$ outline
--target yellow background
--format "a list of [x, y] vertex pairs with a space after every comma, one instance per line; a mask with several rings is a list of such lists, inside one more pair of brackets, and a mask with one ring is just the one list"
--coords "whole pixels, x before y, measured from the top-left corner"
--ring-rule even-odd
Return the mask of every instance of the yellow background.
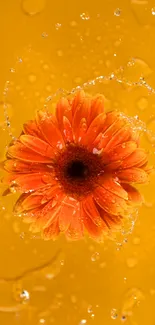
[[[155, 89], [155, 1], [139, 0], [98, 0], [94, 1], [48, 0], [2, 0], [0, 4], [0, 110], [0, 159], [3, 160], [6, 147], [10, 141], [7, 128], [4, 122], [3, 112], [4, 100], [8, 105], [7, 109], [11, 122], [11, 131], [16, 137], [20, 132], [24, 121], [34, 116], [35, 110], [44, 106], [47, 97], [55, 93], [58, 88], [62, 88], [68, 91], [99, 76], [114, 73], [125, 82], [108, 81], [87, 87], [87, 91], [91, 93], [102, 92], [105, 96], [105, 105], [107, 109], [117, 109], [130, 115], [139, 117], [145, 124], [140, 123], [143, 129], [149, 128], [153, 133], [144, 132], [143, 143], [150, 153], [150, 162], [154, 164], [155, 122], [155, 96], [153, 92], [149, 93], [147, 88], [140, 85], [134, 86], [127, 86], [127, 82], [138, 82], [140, 77], [144, 77], [147, 82]], [[155, 208], [155, 198], [154, 191], [155, 177], [152, 175], [150, 184], [140, 187], [145, 199], [145, 205], [141, 208], [132, 234], [125, 236], [118, 242], [113, 242], [106, 240], [104, 244], [98, 244], [87, 238], [79, 242], [67, 242], [63, 236], [55, 242], [46, 242], [28, 232], [27, 226], [23, 225], [20, 219], [12, 215], [11, 211], [17, 195], [0, 198], [0, 325], [37, 325], [42, 324], [67, 325], [108, 325], [112, 324], [155, 325], [155, 222], [154, 218]], [[26, 270], [43, 264], [54, 256], [58, 250], [61, 250], [54, 263], [38, 271], [28, 274], [18, 281], [3, 281], [7, 277], [15, 277]], [[29, 298], [26, 302], [22, 293], [25, 289], [29, 294]], [[9, 81], [8, 88], [3, 95], [6, 81]], [[0, 184], [1, 194], [5, 188]]]

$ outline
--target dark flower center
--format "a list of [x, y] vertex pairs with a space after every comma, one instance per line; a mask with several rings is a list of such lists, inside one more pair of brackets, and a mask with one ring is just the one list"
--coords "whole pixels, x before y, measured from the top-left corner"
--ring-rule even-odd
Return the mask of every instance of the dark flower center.
[[54, 164], [55, 176], [59, 183], [63, 188], [64, 192], [72, 197], [80, 200], [91, 193], [98, 183], [98, 179], [103, 172], [104, 166], [101, 157], [92, 153], [84, 147], [77, 145], [71, 144], [66, 146], [65, 150], [59, 152]]
[[88, 176], [89, 172], [89, 167], [82, 162], [83, 161], [78, 160], [76, 161], [71, 161], [66, 168], [66, 177], [68, 177], [74, 180], [75, 179], [80, 180], [84, 179], [83, 180]]

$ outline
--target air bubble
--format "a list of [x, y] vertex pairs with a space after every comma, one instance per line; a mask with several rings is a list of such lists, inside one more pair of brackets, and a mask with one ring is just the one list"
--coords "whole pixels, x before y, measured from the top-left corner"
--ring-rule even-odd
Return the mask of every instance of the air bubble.
[[13, 73], [15, 73], [15, 69], [14, 68], [10, 68], [10, 72]]
[[32, 74], [31, 75], [30, 74], [28, 78], [30, 82], [31, 83], [35, 83], [37, 78], [36, 79], [36, 75]]
[[137, 104], [138, 109], [141, 111], [143, 111], [147, 109], [148, 107], [148, 99], [145, 97], [140, 97], [142, 98], [138, 99]]
[[90, 17], [88, 13], [83, 13], [81, 14], [80, 15], [80, 16], [82, 20], [86, 20], [86, 21], [90, 19]]
[[118, 8], [114, 11], [114, 15], [118, 17], [121, 15], [121, 10], [122, 9]]
[[63, 56], [63, 51], [62, 50], [58, 50], [57, 53], [58, 56], [61, 57]]
[[22, 3], [22, 8], [25, 14], [32, 16], [33, 16], [42, 12], [45, 8], [46, 4], [46, 0], [23, 0]]
[[111, 317], [113, 320], [117, 319], [118, 315], [117, 309], [113, 308], [111, 311]]

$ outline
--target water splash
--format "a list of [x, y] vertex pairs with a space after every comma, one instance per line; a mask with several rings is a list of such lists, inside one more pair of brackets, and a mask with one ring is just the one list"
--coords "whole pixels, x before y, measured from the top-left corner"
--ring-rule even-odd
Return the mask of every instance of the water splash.
[[[132, 58], [134, 59], [129, 60], [127, 64], [124, 68], [122, 66], [115, 71], [107, 75], [100, 75], [77, 86], [71, 89], [71, 91], [63, 88], [58, 88], [56, 92], [46, 97], [45, 100], [43, 98], [44, 105], [44, 109], [48, 109], [49, 103], [59, 96], [69, 96], [74, 94], [78, 91], [83, 89], [87, 91], [91, 87], [104, 84], [108, 83], [112, 81], [122, 85], [130, 88], [139, 87], [145, 88], [148, 92], [148, 95], [155, 94], [155, 89], [150, 86], [147, 82], [144, 77], [140, 77], [137, 81], [132, 81], [128, 79], [125, 75], [126, 67], [135, 66], [140, 59], [136, 59]], [[8, 111], [8, 95], [10, 88], [10, 81], [6, 81], [6, 82], [3, 94], [4, 96], [4, 103], [3, 105], [4, 115], [8, 132], [11, 138], [15, 139], [12, 132], [11, 128], [11, 124], [10, 117]], [[130, 123], [132, 122], [134, 127], [146, 133], [149, 137], [155, 138], [155, 134], [154, 130], [148, 129], [144, 122], [140, 121], [137, 116], [133, 117], [128, 117], [124, 114], [124, 119], [128, 118]], [[146, 107], [146, 100], [142, 99], [138, 104], [142, 110]], [[36, 81], [32, 74], [29, 78], [31, 83]], [[17, 70], [11, 67], [11, 71], [14, 72]], [[149, 72], [147, 67], [147, 73], [144, 73], [145, 76], [147, 76]], [[18, 58], [16, 63], [19, 63], [19, 58]], [[75, 25], [72, 21], [72, 25], [76, 26]]]

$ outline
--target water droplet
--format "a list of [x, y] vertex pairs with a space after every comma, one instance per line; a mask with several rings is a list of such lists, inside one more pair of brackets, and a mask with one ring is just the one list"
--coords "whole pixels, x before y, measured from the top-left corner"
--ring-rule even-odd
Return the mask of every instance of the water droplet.
[[97, 252], [93, 253], [91, 257], [91, 261], [94, 262], [98, 260], [99, 260], [100, 256], [101, 255]]
[[39, 324], [45, 324], [45, 320], [46, 319], [42, 318], [39, 320]]
[[92, 320], [93, 318], [94, 320], [95, 315], [93, 312], [91, 315]]
[[124, 315], [122, 315], [121, 320], [123, 322], [125, 322], [127, 319], [128, 318]]
[[102, 38], [101, 36], [97, 36], [96, 40], [99, 42], [103, 39]]
[[80, 325], [86, 324], [87, 322], [87, 320], [86, 319], [82, 319], [79, 324]]
[[23, 62], [22, 58], [18, 57], [18, 59], [17, 59], [19, 63], [22, 63]]
[[148, 141], [152, 144], [154, 144], [155, 142], [155, 119], [154, 117], [150, 119], [147, 124], [147, 128], [148, 128], [146, 132], [146, 134]]
[[81, 14], [80, 15], [80, 16], [82, 20], [86, 20], [86, 21], [90, 19], [90, 17], [88, 13], [83, 13]]
[[23, 232], [20, 234], [20, 238], [23, 239], [25, 238], [25, 232]]
[[140, 237], [134, 237], [132, 242], [133, 242], [134, 245], [139, 245], [140, 243]]
[[153, 16], [155, 16], [155, 8], [154, 6], [151, 10]]
[[27, 290], [23, 290], [20, 295], [21, 300], [24, 304], [25, 303], [28, 301], [29, 301], [30, 297], [30, 295], [28, 291]]
[[74, 80], [75, 83], [78, 84], [82, 83], [82, 78], [80, 77], [76, 77]]
[[47, 38], [48, 36], [49, 35], [45, 32], [43, 32], [42, 35], [43, 38]]
[[77, 303], [77, 297], [75, 295], [71, 295], [71, 297], [70, 298], [72, 303], [75, 304]]
[[111, 311], [111, 317], [113, 320], [117, 319], [118, 315], [117, 309], [113, 308]]
[[77, 26], [77, 22], [75, 21], [71, 21], [70, 24], [71, 27], [76, 27]]
[[43, 67], [43, 69], [47, 71], [48, 69], [49, 71], [49, 65], [48, 64], [44, 64]]
[[63, 56], [63, 51], [62, 50], [58, 50], [57, 53], [58, 56], [61, 57]]
[[128, 267], [130, 268], [134, 268], [137, 264], [138, 262], [137, 258], [133, 257], [128, 257], [130, 258], [127, 258], [126, 262]]
[[23, 0], [22, 3], [22, 8], [24, 12], [25, 13], [31, 16], [33, 16], [42, 12], [44, 9], [46, 5], [46, 0]]
[[56, 30], [59, 30], [61, 28], [62, 24], [60, 23], [56, 23], [55, 26]]
[[93, 312], [92, 305], [89, 305], [87, 309], [88, 313], [92, 313]]
[[30, 74], [28, 78], [31, 83], [32, 83], [36, 82], [36, 78], [37, 80], [36, 75], [32, 74], [31, 75]]
[[145, 111], [143, 110], [147, 109], [148, 105], [148, 99], [145, 97], [140, 97], [142, 98], [138, 99], [137, 104], [138, 109], [142, 111]]
[[[127, 65], [124, 69], [124, 74], [125, 78], [132, 80], [136, 80], [141, 79], [141, 84], [145, 83], [144, 77], [147, 77], [152, 74], [152, 71], [148, 64], [143, 60], [139, 58], [133, 58], [129, 61], [128, 61]], [[143, 80], [142, 78], [143, 75]]]
[[114, 11], [114, 15], [118, 17], [121, 15], [121, 10], [122, 9], [118, 8]]
[[106, 267], [107, 263], [106, 265], [106, 262], [102, 262], [101, 264], [100, 262], [100, 268], [102, 268], [102, 269]]
[[133, 311], [133, 308], [137, 306], [139, 306], [140, 302], [144, 300], [145, 298], [144, 294], [143, 293], [140, 289], [136, 288], [130, 288], [126, 293], [123, 298], [121, 312], [123, 316], [131, 316]]
[[110, 60], [106, 60], [105, 63], [106, 67], [109, 68], [110, 68], [111, 64]]
[[47, 85], [46, 88], [47, 91], [50, 92], [52, 91], [52, 89], [51, 85]]
[[155, 289], [151, 288], [150, 290], [150, 294], [153, 295], [155, 295]]
[[15, 72], [15, 69], [14, 68], [10, 68], [10, 72], [13, 73]]

